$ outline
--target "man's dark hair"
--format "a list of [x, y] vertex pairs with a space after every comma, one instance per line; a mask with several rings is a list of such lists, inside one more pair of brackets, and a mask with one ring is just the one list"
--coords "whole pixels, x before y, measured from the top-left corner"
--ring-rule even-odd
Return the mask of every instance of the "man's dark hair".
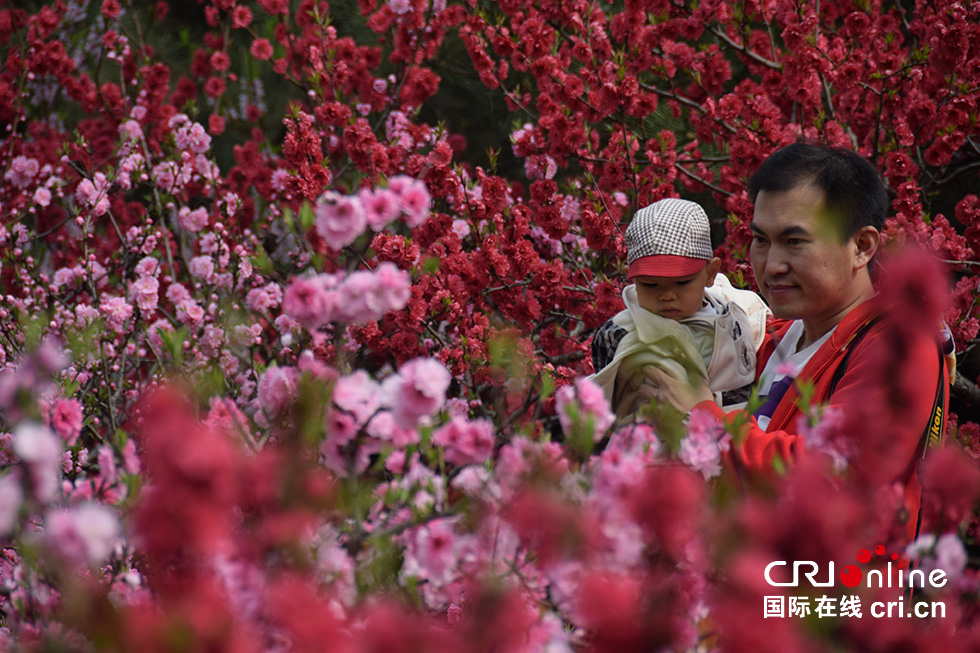
[[883, 180], [874, 167], [858, 154], [846, 149], [799, 142], [784, 147], [772, 153], [751, 177], [748, 184], [749, 197], [754, 204], [760, 191], [786, 191], [811, 183], [824, 193], [827, 208], [831, 214], [841, 217], [841, 236], [845, 241], [863, 227], [869, 225], [882, 230], [888, 205], [888, 198]]

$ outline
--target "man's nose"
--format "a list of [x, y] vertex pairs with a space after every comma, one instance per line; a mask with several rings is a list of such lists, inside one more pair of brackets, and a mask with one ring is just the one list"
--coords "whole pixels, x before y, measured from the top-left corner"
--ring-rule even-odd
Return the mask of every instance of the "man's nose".
[[661, 291], [659, 298], [661, 302], [672, 301], [676, 298], [676, 293], [674, 289], [670, 288], [666, 288]]
[[788, 259], [782, 249], [777, 247], [771, 247], [766, 257], [765, 264], [765, 273], [769, 275], [777, 275], [784, 274], [789, 271]]

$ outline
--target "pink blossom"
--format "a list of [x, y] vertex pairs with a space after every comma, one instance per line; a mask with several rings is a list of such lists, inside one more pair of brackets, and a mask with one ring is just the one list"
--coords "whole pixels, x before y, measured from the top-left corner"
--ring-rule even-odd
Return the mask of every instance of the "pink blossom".
[[816, 424], [811, 426], [806, 415], [800, 415], [796, 423], [797, 433], [803, 436], [808, 450], [820, 451], [830, 457], [836, 471], [843, 472], [849, 464], [849, 456], [854, 453], [854, 447], [848, 438], [842, 437], [845, 420], [844, 412], [839, 407], [829, 406], [822, 411]]
[[271, 58], [273, 54], [273, 49], [269, 40], [264, 38], [260, 38], [253, 41], [250, 47], [250, 52], [257, 60], [267, 60]]
[[461, 240], [467, 237], [471, 232], [469, 224], [465, 220], [457, 219], [452, 222], [452, 230]]
[[404, 363], [397, 373], [385, 379], [382, 385], [382, 404], [391, 409], [396, 425], [405, 428], [414, 428], [422, 417], [433, 415], [440, 410], [445, 400], [451, 377], [444, 364], [436, 359], [430, 358], [417, 358]]
[[413, 532], [405, 549], [404, 562], [402, 573], [406, 576], [424, 579], [438, 586], [447, 584], [454, 579], [457, 566], [458, 537], [452, 529], [453, 522], [448, 519], [437, 519], [419, 527]]
[[297, 391], [298, 371], [293, 367], [281, 367], [274, 365], [265, 370], [259, 381], [258, 388], [258, 397], [260, 406], [269, 418], [273, 418], [277, 416], [295, 399]]
[[5, 179], [9, 181], [15, 186], [22, 189], [28, 186], [37, 174], [40, 168], [39, 163], [36, 159], [20, 155], [11, 160], [10, 166], [5, 175]]
[[142, 126], [135, 120], [130, 119], [120, 124], [118, 131], [123, 140], [130, 140], [135, 141], [140, 139], [142, 135]]
[[375, 414], [367, 425], [366, 431], [371, 436], [379, 440], [389, 442], [395, 447], [400, 449], [419, 442], [419, 434], [414, 428], [402, 428], [397, 425], [391, 412], [387, 411], [380, 411]]
[[463, 417], [453, 417], [448, 423], [440, 427], [433, 433], [432, 440], [433, 444], [445, 448], [445, 459], [449, 462], [459, 466], [482, 463], [492, 455], [494, 443], [494, 427], [492, 423], [484, 419], [470, 421]]
[[57, 510], [49, 512], [45, 519], [44, 527], [46, 543], [69, 561], [78, 564], [99, 565], [109, 557], [119, 541], [121, 531], [118, 517], [113, 510], [101, 504], [87, 502], [67, 510]]
[[246, 297], [246, 305], [252, 312], [265, 312], [272, 308], [276, 307], [282, 299], [282, 292], [278, 285], [273, 284], [269, 284], [265, 287], [261, 288], [255, 288], [249, 291]]
[[367, 226], [367, 216], [359, 197], [342, 197], [331, 192], [322, 196], [316, 203], [314, 224], [318, 234], [330, 247], [337, 248], [349, 245], [355, 241], [365, 230]]
[[244, 325], [236, 325], [231, 331], [231, 341], [234, 346], [244, 348], [259, 343], [262, 330], [262, 326], [258, 324]]
[[365, 211], [367, 225], [376, 231], [380, 231], [386, 225], [397, 218], [400, 213], [399, 197], [389, 189], [381, 188], [367, 188], [360, 191], [359, 196]]
[[161, 318], [152, 323], [147, 329], [147, 339], [149, 343], [155, 350], [159, 351], [163, 344], [160, 334], [161, 331], [173, 332], [174, 328], [167, 319]]
[[122, 449], [123, 469], [130, 474], [138, 474], [140, 470], [140, 462], [136, 450], [135, 440], [128, 439]]
[[119, 476], [114, 453], [111, 447], [107, 445], [100, 445], [97, 450], [97, 458], [99, 466], [99, 472], [100, 484], [104, 487], [110, 487], [116, 485], [119, 480]]
[[388, 3], [393, 13], [400, 15], [410, 12], [412, 8], [410, 0], [389, 0]]
[[378, 266], [374, 273], [375, 288], [374, 293], [378, 298], [377, 303], [381, 313], [379, 319], [386, 312], [394, 310], [400, 310], [406, 306], [411, 298], [411, 282], [409, 274], [391, 262], [385, 261]]
[[168, 288], [165, 294], [169, 301], [176, 306], [185, 301], [189, 300], [191, 297], [190, 293], [186, 287], [179, 283], [172, 283]]
[[175, 142], [180, 149], [189, 149], [197, 153], [204, 153], [209, 149], [211, 141], [211, 137], [202, 125], [196, 122], [189, 125], [184, 125], [175, 132]]
[[160, 264], [157, 259], [146, 255], [135, 267], [135, 271], [138, 276], [149, 276], [156, 277], [160, 271]]
[[283, 312], [312, 332], [327, 323], [334, 320], [337, 307], [338, 297], [334, 287], [337, 281], [333, 275], [319, 275], [310, 279], [296, 278], [286, 288], [283, 299]]
[[963, 573], [967, 560], [967, 554], [962, 542], [956, 533], [947, 533], [938, 538], [931, 532], [920, 536], [906, 548], [905, 554], [914, 560], [920, 561], [918, 567], [927, 577], [933, 571], [937, 569], [943, 570], [950, 580], [955, 580]]
[[19, 475], [15, 473], [9, 473], [0, 478], [0, 536], [7, 536], [13, 531], [18, 522], [19, 514], [24, 498]]
[[133, 315], [133, 308], [123, 297], [105, 297], [100, 304], [99, 310], [105, 320], [107, 325], [118, 334], [123, 334], [126, 330], [125, 322]]
[[404, 175], [397, 175], [390, 180], [388, 188], [398, 195], [400, 208], [405, 215], [405, 222], [411, 227], [416, 227], [426, 220], [431, 209], [431, 196], [424, 182]]
[[339, 319], [343, 321], [357, 324], [364, 323], [377, 319], [384, 314], [381, 305], [380, 298], [375, 295], [376, 284], [372, 272], [362, 270], [352, 273], [345, 278], [338, 288], [336, 305]]
[[251, 437], [247, 419], [231, 399], [220, 397], [212, 397], [209, 401], [209, 412], [204, 422], [209, 426], [225, 432], [235, 437]]
[[686, 436], [682, 439], [678, 455], [681, 461], [703, 475], [706, 480], [721, 474], [721, 454], [729, 449], [731, 437], [722, 427], [716, 418], [706, 411], [694, 410], [690, 414], [685, 423], [687, 430]]
[[339, 407], [352, 415], [359, 424], [363, 425], [379, 407], [380, 403], [378, 396], [380, 385], [376, 382], [363, 370], [358, 370], [347, 376], [340, 377], [335, 383], [332, 395], [333, 402]]
[[159, 283], [156, 278], [149, 276], [140, 277], [130, 285], [130, 297], [140, 310], [143, 315], [147, 316], [153, 313], [157, 309]]
[[193, 210], [185, 206], [178, 211], [178, 224], [185, 230], [193, 233], [197, 233], [208, 226], [209, 218], [208, 214], [205, 208], [201, 207]]
[[107, 192], [109, 184], [105, 175], [100, 172], [96, 172], [92, 180], [84, 179], [79, 183], [75, 193], [76, 199], [85, 203], [92, 207], [93, 215], [98, 216], [102, 215], [108, 211], [109, 203]]
[[56, 289], [58, 289], [71, 284], [75, 281], [75, 270], [68, 268], [59, 268], [55, 273], [53, 277], [52, 284]]
[[63, 449], [60, 441], [47, 426], [34, 423], [20, 423], [14, 431], [14, 449], [17, 454], [30, 468], [35, 496], [41, 503], [47, 503], [54, 499], [59, 486], [61, 473], [61, 456]]
[[187, 299], [176, 305], [176, 316], [179, 321], [186, 326], [197, 329], [202, 326], [205, 314], [203, 308], [195, 301], [191, 299]]
[[556, 408], [563, 431], [567, 434], [571, 434], [576, 427], [593, 429], [589, 434], [594, 441], [599, 441], [615, 420], [615, 416], [612, 412], [601, 388], [586, 377], [581, 377], [576, 381], [575, 386], [562, 386], [556, 393]]
[[45, 187], [40, 187], [36, 189], [33, 198], [35, 203], [42, 207], [47, 207], [50, 203], [52, 199], [52, 195], [49, 189]]
[[55, 402], [50, 412], [50, 424], [57, 434], [61, 436], [68, 446], [73, 446], [77, 440], [81, 430], [83, 421], [83, 409], [81, 403], [76, 399], [60, 399]]
[[206, 282], [210, 281], [214, 272], [214, 260], [209, 256], [206, 255], [202, 256], [197, 256], [192, 258], [188, 266], [190, 274], [195, 277], [203, 280]]
[[166, 191], [172, 191], [177, 190], [177, 176], [178, 170], [175, 163], [168, 161], [163, 161], [152, 168], [152, 176], [157, 187]]

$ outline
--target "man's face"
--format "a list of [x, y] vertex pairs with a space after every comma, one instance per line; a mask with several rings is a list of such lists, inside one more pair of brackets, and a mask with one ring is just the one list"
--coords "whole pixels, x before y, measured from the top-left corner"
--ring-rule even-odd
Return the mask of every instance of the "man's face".
[[751, 262], [761, 293], [777, 317], [787, 319], [803, 319], [809, 342], [829, 331], [855, 306], [866, 298], [865, 294], [868, 284], [858, 276], [864, 273], [865, 257], [859, 255], [856, 239], [851, 237], [842, 243], [838, 227], [824, 208], [824, 192], [809, 183], [786, 191], [760, 191], [756, 199], [754, 215], [751, 226], [754, 236], [750, 251]]
[[665, 277], [641, 275], [632, 278], [636, 288], [638, 302], [642, 308], [666, 318], [678, 320], [691, 316], [702, 307], [705, 287], [711, 284], [718, 267], [718, 259], [711, 259], [702, 270], [694, 274], [681, 277]]

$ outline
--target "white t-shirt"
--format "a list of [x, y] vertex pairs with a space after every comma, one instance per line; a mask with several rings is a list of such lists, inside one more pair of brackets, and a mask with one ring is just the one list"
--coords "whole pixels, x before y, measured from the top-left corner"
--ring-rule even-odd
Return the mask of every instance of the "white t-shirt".
[[[836, 326], [804, 349], [797, 350], [804, 334], [804, 328], [801, 320], [795, 320], [790, 326], [768, 361], [760, 376], [759, 387], [759, 395], [764, 398], [768, 396], [773, 385], [777, 384], [784, 379], [793, 380], [803, 368], [824, 342], [828, 340], [836, 328]], [[772, 415], [756, 414], [757, 422], [760, 428], [767, 429]]]

